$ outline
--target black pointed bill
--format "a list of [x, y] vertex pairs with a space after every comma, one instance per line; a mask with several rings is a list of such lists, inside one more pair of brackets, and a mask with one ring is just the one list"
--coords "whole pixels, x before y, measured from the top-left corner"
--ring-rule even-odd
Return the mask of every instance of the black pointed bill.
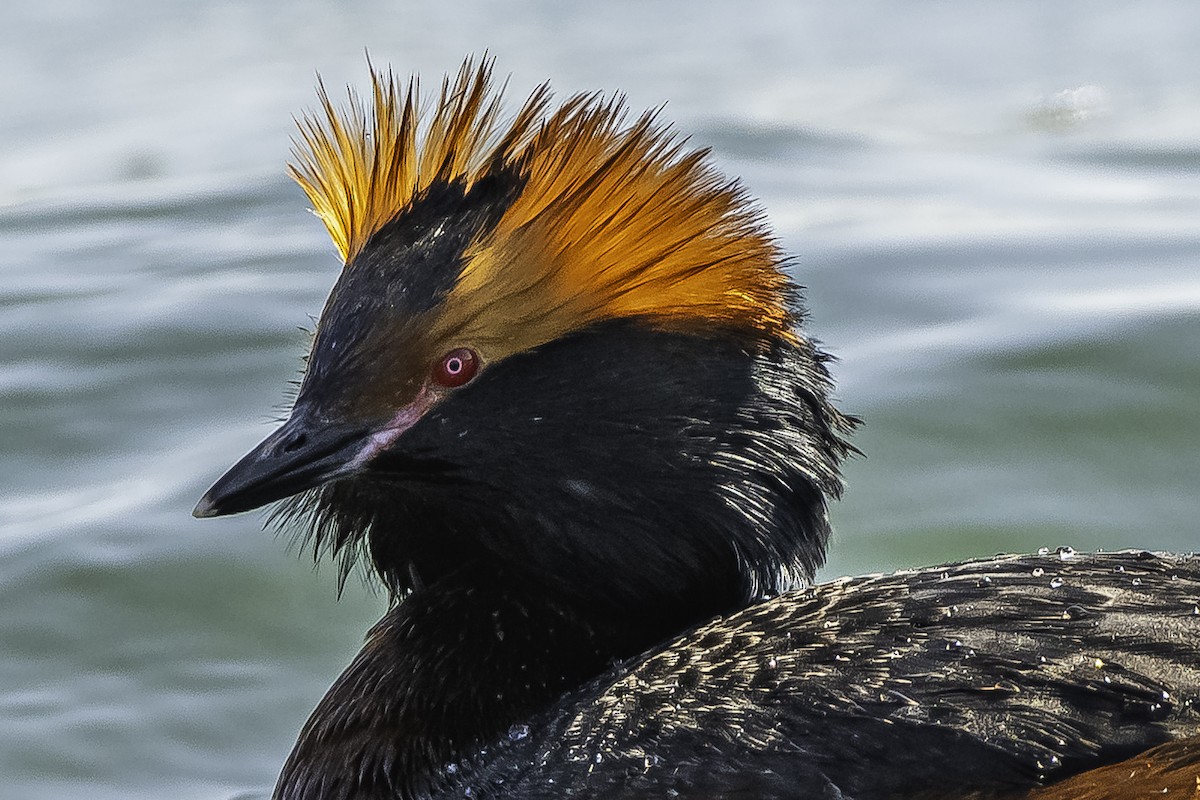
[[306, 413], [294, 413], [285, 424], [259, 444], [225, 473], [208, 491], [194, 509], [193, 515], [199, 518], [219, 516], [247, 511], [287, 497], [356, 471], [361, 465], [361, 455], [371, 433], [361, 425], [312, 421]]

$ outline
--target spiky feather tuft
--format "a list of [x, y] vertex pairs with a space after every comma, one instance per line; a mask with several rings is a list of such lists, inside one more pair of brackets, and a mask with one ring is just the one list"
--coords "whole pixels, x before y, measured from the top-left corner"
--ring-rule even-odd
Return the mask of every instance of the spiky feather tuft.
[[623, 98], [577, 94], [548, 115], [549, 87], [538, 87], [507, 126], [500, 125], [502, 89], [492, 89], [492, 62], [467, 60], [452, 83], [447, 77], [431, 112], [423, 110], [415, 78], [402, 90], [391, 73], [372, 72], [372, 98], [369, 107], [352, 92], [346, 110], [335, 109], [322, 85], [320, 116], [303, 118], [291, 173], [305, 190], [350, 270], [375, 233], [401, 217], [435, 185], [471, 186], [499, 172], [520, 175], [521, 189], [495, 225], [481, 231], [466, 251], [451, 291], [428, 328], [439, 341], [467, 342], [491, 362], [544, 343], [599, 320], [623, 317], [648, 317], [667, 327], [717, 323], [748, 331], [761, 341], [795, 339], [791, 309], [793, 286], [782, 270], [785, 259], [769, 234], [761, 214], [736, 182], [725, 179], [708, 164], [707, 150], [692, 150], [649, 112], [629, 124]]
[[491, 93], [492, 61], [486, 60], [476, 67], [468, 58], [452, 85], [448, 76], [444, 79], [436, 106], [422, 136], [418, 80], [414, 77], [402, 92], [392, 72], [382, 73], [371, 69], [372, 95], [369, 109], [354, 91], [348, 93], [348, 106], [341, 112], [334, 106], [322, 82], [317, 83], [321, 112], [298, 119], [299, 139], [294, 142], [294, 161], [288, 171], [304, 190], [346, 264], [352, 262], [375, 232], [397, 216], [413, 198], [435, 181], [470, 183], [479, 177], [490, 161], [507, 159], [518, 145], [531, 136], [548, 100], [547, 86], [536, 89], [503, 138], [496, 136], [502, 92]]

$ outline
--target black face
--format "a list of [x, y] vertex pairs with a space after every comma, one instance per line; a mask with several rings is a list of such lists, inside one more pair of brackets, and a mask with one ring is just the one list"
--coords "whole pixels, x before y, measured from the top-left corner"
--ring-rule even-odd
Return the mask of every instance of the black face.
[[412, 588], [413, 577], [429, 582], [471, 560], [493, 564], [564, 593], [627, 609], [635, 601], [716, 611], [809, 575], [822, 560], [826, 536], [825, 497], [839, 492], [837, 466], [847, 449], [839, 436], [847, 424], [824, 400], [825, 378], [819, 364], [789, 344], [755, 357], [753, 344], [720, 331], [708, 336], [658, 330], [637, 321], [608, 321], [498, 364], [436, 406], [360, 472], [330, 483], [299, 502], [299, 509], [315, 512], [317, 538], [348, 553], [361, 541], [378, 571], [396, 592]]
[[422, 337], [425, 315], [442, 301], [461, 273], [463, 254], [469, 243], [494, 224], [521, 190], [523, 179], [514, 168], [496, 168], [467, 189], [462, 183], [434, 183], [370, 239], [360, 255], [342, 272], [324, 308], [303, 381], [289, 420], [226, 473], [201, 500], [193, 513], [200, 518], [250, 510], [358, 471], [363, 466], [374, 435], [391, 424], [396, 413], [415, 400], [440, 354]]

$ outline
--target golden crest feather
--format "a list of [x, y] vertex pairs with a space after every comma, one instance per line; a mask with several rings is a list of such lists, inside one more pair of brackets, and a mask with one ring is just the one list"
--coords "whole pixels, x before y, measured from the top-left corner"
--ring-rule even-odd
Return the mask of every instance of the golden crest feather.
[[472, 182], [493, 158], [504, 158], [529, 137], [549, 98], [546, 86], [536, 90], [502, 139], [497, 139], [496, 126], [501, 108], [501, 92], [490, 96], [491, 62], [487, 60], [476, 70], [468, 59], [452, 86], [448, 77], [443, 82], [438, 102], [423, 136], [419, 136], [420, 118], [418, 82], [413, 78], [402, 95], [393, 74], [372, 71], [372, 104], [369, 110], [352, 90], [346, 110], [336, 110], [322, 82], [318, 82], [321, 115], [306, 115], [298, 120], [299, 136], [292, 151], [297, 162], [289, 165], [289, 172], [306, 193], [317, 215], [323, 220], [343, 260], [349, 264], [376, 231], [397, 215], [407, 203], [435, 180]]
[[745, 328], [767, 338], [795, 339], [789, 307], [792, 285], [780, 268], [785, 259], [767, 231], [762, 216], [735, 181], [726, 180], [709, 165], [706, 150], [686, 150], [680, 139], [649, 112], [628, 125], [623, 98], [577, 94], [548, 116], [548, 86], [537, 88], [506, 128], [500, 128], [502, 90], [492, 91], [490, 59], [477, 66], [467, 59], [453, 84], [446, 78], [431, 114], [424, 121], [415, 78], [402, 93], [391, 73], [372, 72], [372, 103], [369, 109], [351, 92], [349, 108], [339, 113], [320, 86], [321, 116], [302, 119], [291, 173], [304, 189], [348, 266], [373, 236], [435, 181], [460, 182], [467, 188], [499, 165], [521, 169], [524, 187], [495, 226], [483, 232], [466, 251], [460, 276], [431, 323], [435, 339], [473, 346], [489, 361], [538, 345], [603, 318], [638, 316], [669, 324], [708, 320]]

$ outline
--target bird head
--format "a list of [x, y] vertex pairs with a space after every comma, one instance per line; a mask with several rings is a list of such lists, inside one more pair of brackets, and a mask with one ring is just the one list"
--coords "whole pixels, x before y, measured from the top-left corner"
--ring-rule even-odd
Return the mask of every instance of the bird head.
[[303, 380], [288, 420], [220, 478], [195, 508], [197, 517], [235, 513], [286, 499], [285, 514], [308, 516], [317, 546], [340, 552], [346, 565], [363, 550], [392, 592], [401, 593], [476, 561], [614, 602], [674, 597], [691, 585], [743, 596], [803, 581], [824, 558], [827, 499], [840, 492], [839, 468], [853, 422], [831, 406], [825, 357], [797, 331], [796, 289], [783, 270], [786, 261], [745, 193], [649, 114], [630, 120], [620, 99], [580, 94], [553, 110], [544, 85], [505, 123], [489, 63], [468, 63], [425, 109], [416, 86], [373, 71], [371, 97], [337, 110], [322, 87], [320, 113], [302, 120], [292, 172], [328, 229], [345, 264], [317, 324]]

